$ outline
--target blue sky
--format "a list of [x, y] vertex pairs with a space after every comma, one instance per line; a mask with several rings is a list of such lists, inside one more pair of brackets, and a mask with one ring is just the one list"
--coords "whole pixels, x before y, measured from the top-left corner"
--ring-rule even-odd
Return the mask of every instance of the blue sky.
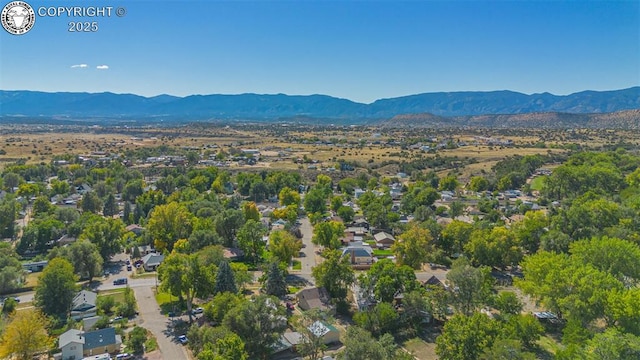
[[[640, 1], [319, 1], [129, 1], [125, 0], [51, 1], [28, 1], [36, 10], [42, 6], [123, 6], [127, 16], [95, 19], [37, 17], [35, 27], [25, 35], [13, 36], [0, 29], [0, 89], [11, 90], [72, 91], [131, 93], [149, 96], [165, 93], [174, 95], [258, 93], [325, 94], [361, 102], [425, 92], [483, 90], [512, 90], [527, 93], [547, 92], [565, 94], [585, 90], [609, 90], [640, 85]], [[98, 21], [99, 30], [94, 33], [71, 33], [67, 31], [69, 21]], [[98, 65], [106, 65], [109, 69], [97, 70]], [[71, 67], [82, 63], [88, 67]]]

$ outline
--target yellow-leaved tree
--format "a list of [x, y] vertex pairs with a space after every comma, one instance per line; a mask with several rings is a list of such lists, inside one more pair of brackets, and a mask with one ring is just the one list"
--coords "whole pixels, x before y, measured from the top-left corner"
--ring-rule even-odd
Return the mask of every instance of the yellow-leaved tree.
[[35, 310], [22, 310], [16, 312], [10, 321], [0, 339], [0, 358], [16, 358], [22, 360], [26, 360], [31, 359], [34, 355], [48, 350], [51, 343], [51, 339], [48, 334], [46, 328], [48, 321], [46, 317], [39, 311]]

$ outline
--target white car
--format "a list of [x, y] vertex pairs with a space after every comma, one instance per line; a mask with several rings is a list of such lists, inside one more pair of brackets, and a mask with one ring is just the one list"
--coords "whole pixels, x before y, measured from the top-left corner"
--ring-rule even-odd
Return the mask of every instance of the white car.
[[184, 345], [188, 343], [188, 339], [187, 339], [186, 335], [180, 335], [178, 338], [179, 342]]

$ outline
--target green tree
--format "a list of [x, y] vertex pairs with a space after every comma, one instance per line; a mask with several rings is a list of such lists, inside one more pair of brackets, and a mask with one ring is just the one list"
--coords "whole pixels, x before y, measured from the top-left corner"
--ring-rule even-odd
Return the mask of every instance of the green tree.
[[261, 256], [265, 246], [265, 242], [263, 241], [263, 237], [267, 231], [263, 224], [257, 221], [250, 219], [240, 228], [237, 235], [238, 244], [248, 259], [254, 263], [258, 262]]
[[239, 228], [244, 224], [244, 220], [243, 216], [242, 211], [234, 209], [225, 209], [223, 212], [216, 216], [215, 220], [215, 224], [216, 232], [224, 239], [224, 246], [231, 247], [236, 237], [236, 234]]
[[462, 257], [454, 262], [451, 269], [447, 274], [447, 278], [451, 283], [455, 290], [452, 294], [452, 305], [461, 313], [470, 316], [486, 299], [487, 294], [490, 290], [487, 285], [486, 274], [479, 269], [471, 266], [466, 258]]
[[589, 264], [600, 270], [608, 273], [614, 276], [622, 282], [631, 282], [630, 285], [640, 280], [640, 246], [629, 241], [605, 236], [577, 241], [571, 244], [569, 249], [572, 258], [584, 263]]
[[485, 349], [480, 358], [482, 360], [535, 360], [536, 358], [535, 354], [526, 352], [522, 349], [522, 345], [518, 340], [504, 339], [497, 339], [492, 346]]
[[496, 296], [494, 300], [494, 307], [503, 315], [513, 315], [520, 314], [523, 308], [523, 305], [514, 292], [510, 291], [503, 291]]
[[27, 360], [32, 359], [34, 355], [46, 352], [49, 348], [51, 344], [51, 339], [48, 335], [46, 328], [49, 322], [47, 318], [43, 314], [36, 310], [27, 309], [18, 312], [13, 316], [0, 337], [0, 358]]
[[117, 312], [120, 316], [127, 317], [131, 317], [135, 316], [137, 304], [133, 290], [127, 285], [124, 292], [124, 301], [117, 306]]
[[287, 321], [283, 307], [279, 303], [279, 299], [265, 295], [261, 295], [252, 298], [250, 301], [245, 301], [228, 312], [223, 321], [224, 325], [240, 337], [245, 342], [245, 349], [251, 359], [267, 359], [273, 350], [273, 346], [277, 343], [287, 327]]
[[336, 221], [320, 222], [314, 226], [312, 241], [314, 244], [322, 246], [327, 248], [336, 249], [340, 247], [341, 243], [339, 239], [344, 235], [345, 228], [343, 223]]
[[213, 280], [210, 269], [203, 266], [199, 254], [188, 255], [175, 252], [165, 258], [165, 259], [158, 269], [158, 275], [161, 282], [161, 290], [170, 292], [173, 295], [178, 297], [180, 301], [185, 300], [187, 309], [191, 321], [191, 309], [194, 297], [204, 298], [213, 293]]
[[501, 332], [499, 323], [482, 313], [475, 313], [470, 316], [461, 314], [457, 314], [445, 323], [442, 334], [436, 338], [436, 353], [440, 359], [447, 360], [474, 360], [479, 359], [482, 353], [488, 348], [492, 346], [494, 341]]
[[73, 264], [75, 273], [82, 279], [88, 279], [90, 283], [94, 277], [102, 272], [103, 259], [98, 250], [97, 245], [86, 240], [79, 240], [66, 247], [56, 249], [49, 254], [49, 258], [52, 259], [59, 256], [64, 258]]
[[166, 250], [171, 251], [175, 242], [179, 239], [184, 239], [189, 238], [192, 228], [194, 217], [184, 205], [174, 202], [168, 204], [156, 206], [152, 211], [148, 222], [146, 228], [147, 233], [154, 239], [155, 248], [160, 251]]
[[96, 302], [96, 306], [101, 314], [111, 314], [112, 310], [115, 306], [116, 305], [114, 296], [101, 296], [99, 297], [98, 297]]
[[345, 223], [349, 223], [353, 221], [355, 215], [355, 211], [351, 207], [347, 206], [340, 206], [337, 210], [337, 214]]
[[446, 225], [442, 231], [440, 238], [436, 242], [437, 246], [450, 255], [457, 254], [461, 254], [465, 246], [470, 239], [473, 229], [473, 225], [459, 220], [455, 220]]
[[489, 183], [487, 179], [481, 176], [474, 176], [470, 179], [469, 188], [472, 191], [478, 192], [487, 190], [489, 187]]
[[354, 322], [359, 326], [370, 332], [376, 337], [388, 332], [393, 333], [397, 328], [399, 324], [399, 315], [390, 303], [382, 302], [375, 305], [374, 309], [359, 312], [354, 315]]
[[636, 359], [640, 358], [640, 337], [630, 334], [621, 333], [615, 329], [608, 329], [604, 332], [596, 335], [587, 343], [586, 350], [588, 360], [615, 359]]
[[97, 216], [92, 216], [89, 220], [87, 225], [82, 232], [79, 237], [82, 240], [87, 240], [96, 245], [100, 254], [105, 262], [108, 262], [112, 256], [121, 251], [121, 238], [125, 230], [124, 224], [120, 219], [104, 218]]
[[286, 275], [285, 270], [281, 269], [280, 265], [276, 262], [272, 262], [269, 266], [267, 270], [264, 275], [263, 287], [266, 294], [278, 297], [282, 297], [288, 293], [286, 281]]
[[102, 210], [102, 202], [98, 195], [93, 191], [89, 191], [84, 194], [81, 200], [81, 207], [83, 212], [88, 212], [96, 214]]
[[1, 242], [0, 245], [0, 293], [9, 293], [18, 289], [23, 284], [25, 276], [24, 271], [17, 255], [9, 243]]
[[215, 345], [209, 343], [205, 344], [205, 348], [202, 352], [198, 354], [198, 360], [244, 360], [248, 359], [248, 355], [245, 349], [245, 344], [239, 336], [233, 333], [228, 333], [223, 337], [216, 340]]
[[215, 284], [213, 290], [213, 294], [217, 294], [225, 292], [237, 293], [238, 291], [233, 274], [233, 272], [228, 262], [224, 260], [220, 265], [217, 272]]
[[336, 250], [326, 250], [323, 254], [326, 260], [312, 269], [312, 275], [315, 280], [316, 286], [325, 287], [331, 296], [339, 301], [345, 301], [348, 287], [355, 281], [355, 276], [348, 257], [342, 257], [340, 252]]
[[421, 269], [423, 263], [425, 263], [429, 254], [433, 249], [432, 243], [433, 239], [429, 230], [425, 229], [414, 223], [410, 225], [409, 229], [399, 236], [398, 240], [393, 244], [391, 248], [395, 255], [399, 265], [406, 265], [414, 269]]
[[103, 210], [102, 211], [104, 216], [109, 217], [113, 216], [117, 214], [119, 209], [116, 201], [114, 195], [110, 193], [111, 194], [108, 194], [104, 202]]
[[511, 225], [516, 238], [516, 242], [522, 245], [523, 248], [529, 253], [534, 253], [538, 251], [542, 237], [547, 230], [549, 223], [548, 219], [544, 212], [540, 211], [527, 211], [524, 216], [523, 220]]
[[34, 297], [36, 306], [40, 308], [44, 314], [62, 319], [66, 318], [67, 314], [71, 307], [76, 291], [76, 277], [74, 273], [73, 265], [67, 260], [60, 258], [55, 258], [48, 262], [39, 279], [38, 284], [35, 289], [35, 295]]
[[304, 198], [304, 206], [307, 213], [322, 213], [326, 212], [326, 201], [327, 197], [321, 189], [315, 188], [307, 193]]
[[147, 330], [143, 328], [136, 325], [131, 331], [128, 335], [128, 340], [127, 344], [130, 350], [134, 354], [139, 355], [144, 353], [144, 345], [147, 340]]
[[455, 175], [450, 175], [440, 179], [439, 184], [439, 190], [443, 190], [454, 191], [458, 188], [459, 184], [459, 183]]
[[284, 230], [277, 230], [270, 233], [269, 238], [269, 249], [273, 256], [282, 262], [288, 265], [294, 256], [297, 256], [302, 247], [302, 242], [296, 238], [290, 233]]
[[374, 338], [369, 332], [357, 326], [349, 326], [343, 340], [344, 347], [343, 351], [339, 353], [337, 358], [341, 360], [358, 360], [362, 359], [373, 360], [402, 360], [413, 359], [414, 357], [406, 353], [402, 350], [398, 349], [393, 338], [390, 334], [386, 334], [381, 337], [379, 341]]
[[216, 324], [220, 324], [223, 320], [225, 315], [232, 309], [239, 306], [242, 302], [246, 301], [242, 296], [235, 293], [227, 292], [222, 292], [215, 295], [213, 299], [205, 308], [204, 314], [206, 318]]
[[374, 263], [368, 271], [364, 274], [360, 275], [359, 280], [360, 286], [364, 293], [371, 298], [371, 300], [386, 302], [393, 302], [395, 294], [409, 292], [418, 289], [420, 285], [417, 281], [414, 270], [410, 267], [405, 265], [398, 266], [389, 259], [383, 259]]
[[38, 196], [35, 200], [32, 208], [34, 217], [35, 216], [42, 215], [46, 215], [51, 213], [54, 211], [55, 207], [51, 204], [49, 199], [45, 196]]

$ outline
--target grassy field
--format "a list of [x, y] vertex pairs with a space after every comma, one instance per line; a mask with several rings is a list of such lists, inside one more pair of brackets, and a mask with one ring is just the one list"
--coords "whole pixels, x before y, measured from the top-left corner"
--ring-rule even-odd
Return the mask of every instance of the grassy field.
[[384, 257], [391, 256], [393, 255], [393, 251], [388, 249], [383, 249], [385, 250], [379, 249], [374, 249], [373, 251], [373, 255], [377, 257]]
[[546, 176], [537, 176], [531, 180], [530, 186], [531, 190], [534, 190], [541, 191], [543, 187]]

